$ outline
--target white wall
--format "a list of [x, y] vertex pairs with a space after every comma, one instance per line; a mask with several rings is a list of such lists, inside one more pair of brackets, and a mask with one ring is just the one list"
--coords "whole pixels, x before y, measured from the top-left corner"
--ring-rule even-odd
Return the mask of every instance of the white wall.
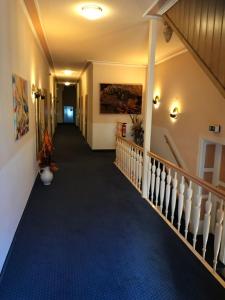
[[[29, 196], [37, 173], [36, 152], [35, 123], [35, 107], [34, 100], [31, 96], [31, 87], [33, 83], [40, 88], [44, 88], [49, 90], [49, 68], [46, 60], [33, 34], [27, 18], [22, 0], [0, 0], [0, 7], [1, 16], [0, 21], [0, 43], [1, 47], [0, 64], [0, 166], [0, 266], [1, 270], [5, 259]], [[18, 141], [15, 141], [14, 136], [13, 111], [12, 86], [12, 74], [14, 73], [28, 80], [30, 131]]]
[[[182, 155], [179, 151], [175, 143], [168, 130], [165, 128], [154, 126], [152, 126], [151, 145], [151, 150], [153, 153], [157, 153], [158, 155], [175, 164], [176, 165], [180, 166], [185, 169], [187, 169], [187, 167], [183, 159]], [[165, 135], [166, 136], [176, 156], [176, 159], [175, 157], [165, 139]], [[176, 160], [177, 157], [178, 161]]]
[[100, 83], [143, 84], [143, 102], [145, 98], [146, 68], [141, 66], [136, 66], [122, 65], [112, 64], [94, 63], [93, 66], [93, 116], [92, 114], [93, 122], [92, 143], [91, 145], [92, 149], [115, 149], [115, 142], [116, 126], [117, 122], [124, 122], [128, 123], [128, 133], [130, 130], [131, 124], [131, 120], [129, 115], [117, 114], [100, 114]]

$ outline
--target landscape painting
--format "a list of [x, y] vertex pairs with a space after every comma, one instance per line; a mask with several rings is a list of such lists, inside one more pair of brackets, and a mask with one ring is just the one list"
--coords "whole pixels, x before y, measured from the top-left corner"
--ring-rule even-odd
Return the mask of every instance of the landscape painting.
[[13, 75], [12, 78], [13, 100], [14, 123], [15, 140], [18, 140], [23, 136], [29, 131], [29, 119], [28, 98], [28, 85], [27, 81], [16, 75]]
[[141, 114], [142, 104], [142, 85], [136, 84], [138, 85], [130, 84], [100, 84], [100, 113], [105, 114]]

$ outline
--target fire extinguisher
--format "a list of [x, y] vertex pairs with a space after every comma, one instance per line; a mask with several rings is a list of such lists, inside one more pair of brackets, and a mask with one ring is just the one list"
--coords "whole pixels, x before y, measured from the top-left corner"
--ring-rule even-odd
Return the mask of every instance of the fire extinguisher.
[[122, 137], [124, 137], [125, 139], [126, 135], [126, 127], [127, 123], [122, 123]]

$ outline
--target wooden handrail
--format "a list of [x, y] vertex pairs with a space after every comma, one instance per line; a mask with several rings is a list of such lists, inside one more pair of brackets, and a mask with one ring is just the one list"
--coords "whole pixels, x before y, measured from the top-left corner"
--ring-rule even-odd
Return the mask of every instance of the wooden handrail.
[[128, 144], [133, 147], [142, 152], [143, 152], [143, 147], [140, 146], [131, 141], [128, 140], [122, 137], [117, 135], [116, 138], [119, 139], [120, 139]]
[[149, 152], [148, 155], [153, 158], [159, 161], [170, 168], [174, 169], [175, 170], [181, 174], [186, 178], [199, 185], [208, 191], [212, 193], [218, 197], [223, 199], [225, 202], [225, 192], [221, 190], [209, 183], [205, 181], [199, 177], [189, 174], [188, 172], [167, 160], [151, 152]]
[[165, 140], [169, 147], [171, 152], [175, 159], [179, 167], [182, 168], [182, 164], [181, 164], [179, 159], [178, 158], [176, 153], [168, 137], [166, 136], [168, 135], [164, 135]]
[[[148, 155], [153, 158], [157, 160], [166, 165], [166, 166], [175, 170], [181, 174], [186, 178], [197, 184], [207, 190], [207, 191], [212, 193], [225, 201], [225, 191], [223, 191], [221, 190], [209, 183], [200, 178], [201, 177], [195, 176], [190, 174], [182, 168], [159, 156], [154, 153], [150, 152], [148, 152]], [[120, 139], [128, 144], [142, 152], [143, 152], [143, 147], [141, 147], [136, 144], [135, 143], [124, 138], [119, 136], [116, 136], [116, 138]]]

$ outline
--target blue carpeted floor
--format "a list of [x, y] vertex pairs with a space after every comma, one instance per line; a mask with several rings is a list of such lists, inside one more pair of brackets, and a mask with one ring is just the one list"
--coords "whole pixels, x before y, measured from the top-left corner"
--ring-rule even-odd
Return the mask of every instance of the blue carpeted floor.
[[49, 187], [45, 187], [37, 180], [16, 235], [0, 284], [0, 300], [7, 300], [150, 300], [171, 300], [176, 299], [205, 300], [210, 299], [221, 300], [225, 299], [225, 292], [198, 261], [160, 218], [149, 206], [113, 164], [114, 154], [107, 152], [92, 152], [88, 147], [79, 133], [74, 126], [58, 126], [55, 140], [56, 152], [55, 157], [61, 170], [55, 175], [53, 184]]

